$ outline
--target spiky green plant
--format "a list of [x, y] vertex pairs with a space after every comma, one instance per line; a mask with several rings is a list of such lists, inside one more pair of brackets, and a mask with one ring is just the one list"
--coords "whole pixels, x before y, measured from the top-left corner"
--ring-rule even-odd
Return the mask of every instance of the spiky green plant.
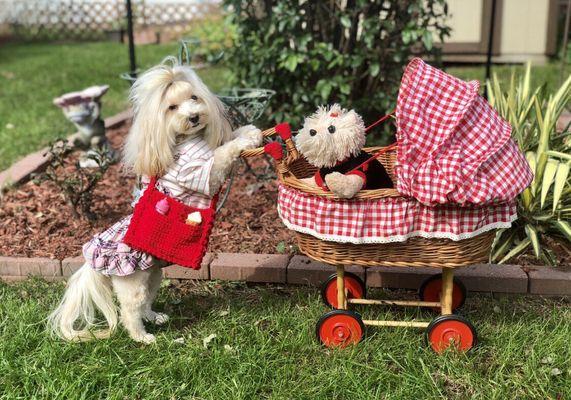
[[557, 128], [557, 121], [571, 100], [571, 75], [555, 93], [547, 94], [544, 86], [531, 89], [531, 69], [529, 63], [524, 74], [516, 77], [514, 72], [507, 88], [502, 86], [495, 73], [487, 85], [490, 104], [512, 125], [512, 135], [525, 155], [535, 176], [531, 185], [518, 198], [518, 219], [511, 228], [499, 231], [490, 260], [503, 263], [527, 250], [530, 246], [537, 258], [550, 265], [555, 265], [557, 261], [551, 245], [556, 241], [569, 248], [571, 244], [571, 177], [570, 173], [571, 161], [571, 132], [568, 125], [560, 132]]

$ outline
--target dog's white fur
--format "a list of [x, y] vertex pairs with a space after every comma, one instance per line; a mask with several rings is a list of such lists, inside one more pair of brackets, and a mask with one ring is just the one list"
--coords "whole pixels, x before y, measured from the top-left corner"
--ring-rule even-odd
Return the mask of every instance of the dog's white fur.
[[[306, 118], [302, 128], [296, 136], [296, 146], [309, 163], [319, 168], [332, 167], [351, 156], [355, 156], [359, 154], [366, 141], [365, 126], [361, 116], [353, 110], [343, 109], [338, 103], [331, 106], [320, 106], [314, 114]], [[333, 172], [324, 177], [326, 185], [338, 198], [351, 198], [363, 187], [364, 181], [357, 175], [344, 175], [338, 172]], [[313, 177], [302, 179], [307, 185], [317, 186]], [[335, 129], [333, 133], [328, 130], [332, 125]]]
[[[206, 86], [190, 67], [177, 65], [176, 60], [171, 58], [146, 72], [133, 84], [130, 97], [134, 111], [134, 119], [124, 147], [124, 164], [137, 175], [162, 176], [172, 163], [174, 147], [181, 140], [201, 134], [213, 150], [214, 158], [210, 179], [210, 193], [216, 193], [227, 177], [233, 164], [243, 150], [259, 146], [262, 141], [261, 131], [250, 124], [232, 132], [222, 103]], [[151, 307], [160, 286], [162, 275], [161, 265], [145, 270], [136, 270], [133, 274], [122, 277], [117, 276], [107, 277], [95, 271], [87, 262], [70, 279], [62, 301], [48, 318], [49, 329], [58, 336], [67, 340], [84, 340], [107, 337], [115, 330], [118, 324], [118, 310], [112, 297], [115, 291], [120, 307], [121, 321], [131, 337], [138, 342], [151, 343], [155, 341], [154, 335], [147, 333], [143, 324], [144, 320], [160, 325], [168, 321], [166, 314], [154, 312]], [[98, 312], [105, 319], [107, 327], [102, 330], [97, 318]]]

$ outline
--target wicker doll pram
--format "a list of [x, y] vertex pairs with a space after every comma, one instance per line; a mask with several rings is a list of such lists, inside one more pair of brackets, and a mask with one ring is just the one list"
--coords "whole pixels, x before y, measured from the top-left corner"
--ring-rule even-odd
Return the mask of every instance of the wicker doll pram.
[[[426, 328], [427, 341], [437, 353], [453, 345], [461, 350], [468, 350], [477, 343], [476, 331], [469, 321], [452, 313], [463, 304], [466, 294], [465, 286], [452, 275], [455, 268], [487, 261], [497, 227], [508, 227], [516, 217], [515, 197], [531, 182], [532, 174], [523, 156], [510, 136], [510, 126], [478, 94], [479, 83], [462, 81], [426, 64], [421, 59], [413, 59], [406, 69], [400, 87], [396, 113], [398, 145], [364, 149], [377, 158], [391, 176], [395, 189], [362, 190], [350, 200], [336, 199], [332, 193], [306, 183], [301, 179], [311, 177], [316, 170], [297, 151], [288, 125], [281, 124], [263, 134], [270, 136], [277, 132], [285, 143], [287, 156], [278, 144], [268, 151], [274, 156], [279, 183], [278, 210], [285, 225], [295, 232], [300, 251], [314, 260], [337, 266], [337, 272], [324, 282], [322, 289], [323, 300], [335, 310], [324, 315], [317, 324], [317, 337], [327, 346], [343, 346], [361, 341], [365, 325]], [[357, 275], [345, 272], [345, 265], [400, 267], [439, 267], [443, 273], [431, 276], [419, 288], [420, 301], [365, 300], [365, 285]], [[348, 310], [348, 305], [391, 305], [424, 307], [439, 310], [441, 315], [430, 322], [364, 320], [358, 313]], [[244, 156], [261, 155], [263, 148], [244, 152]]]
[[[464, 303], [466, 292], [464, 285], [452, 275], [454, 268], [486, 261], [495, 235], [492, 230], [461, 241], [415, 237], [402, 242], [379, 244], [355, 244], [321, 240], [309, 234], [294, 231], [300, 252], [315, 260], [337, 266], [337, 271], [324, 282], [321, 291], [324, 302], [335, 310], [326, 313], [318, 322], [316, 329], [318, 339], [327, 346], [343, 346], [361, 341], [365, 325], [427, 328], [427, 341], [435, 351], [440, 352], [453, 343], [461, 350], [471, 349], [477, 342], [476, 330], [468, 320], [452, 313]], [[419, 293], [420, 301], [365, 299], [365, 283], [356, 275], [345, 271], [345, 265], [401, 267], [426, 267], [441, 268], [442, 274], [434, 274], [422, 284]], [[276, 170], [280, 184], [311, 195], [334, 199], [333, 193], [305, 184], [301, 179], [314, 175], [315, 169], [296, 150], [293, 140], [286, 139], [287, 156], [281, 161], [276, 162]], [[353, 304], [426, 307], [440, 311], [441, 315], [430, 322], [418, 321], [393, 321], [363, 320], [359, 313], [348, 310], [348, 306]], [[393, 180], [396, 151], [395, 145], [386, 148], [378, 147], [365, 148], [368, 153], [377, 155], [377, 159], [383, 164]], [[360, 190], [354, 198], [375, 200], [390, 197], [403, 197], [396, 189]], [[263, 155], [263, 147], [243, 152], [242, 157], [251, 157]], [[273, 128], [263, 132], [266, 137], [274, 135], [277, 131]]]

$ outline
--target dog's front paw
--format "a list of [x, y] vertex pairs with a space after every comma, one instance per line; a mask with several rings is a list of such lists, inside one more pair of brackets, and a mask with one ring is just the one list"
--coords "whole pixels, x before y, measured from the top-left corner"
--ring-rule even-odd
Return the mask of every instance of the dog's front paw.
[[356, 175], [345, 175], [338, 172], [333, 172], [325, 176], [325, 182], [327, 186], [337, 197], [342, 198], [352, 198], [362, 187], [364, 182], [362, 178]]
[[257, 128], [253, 125], [248, 125], [237, 129], [234, 133], [236, 138], [242, 143], [247, 146], [249, 146], [243, 150], [261, 146], [263, 140], [263, 136], [261, 130]]

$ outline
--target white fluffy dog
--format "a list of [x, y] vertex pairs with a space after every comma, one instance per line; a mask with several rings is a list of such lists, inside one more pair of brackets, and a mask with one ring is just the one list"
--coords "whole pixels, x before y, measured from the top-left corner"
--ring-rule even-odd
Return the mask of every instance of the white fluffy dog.
[[[134, 121], [125, 143], [124, 152], [124, 164], [138, 175], [146, 177], [157, 176], [167, 181], [169, 167], [181, 161], [174, 154], [177, 146], [202, 137], [212, 151], [212, 163], [206, 192], [211, 196], [217, 192], [227, 177], [235, 160], [239, 157], [241, 151], [259, 146], [262, 141], [262, 133], [253, 126], [246, 126], [232, 132], [226, 116], [223, 104], [210, 91], [190, 67], [180, 66], [171, 58], [143, 74], [133, 85], [130, 98], [134, 109]], [[118, 321], [118, 309], [113, 300], [113, 290], [120, 304], [121, 322], [134, 340], [146, 343], [155, 342], [155, 337], [145, 331], [143, 320], [161, 324], [169, 320], [166, 315], [152, 311], [151, 306], [160, 286], [162, 276], [161, 267], [167, 264], [157, 259], [148, 269], [136, 268], [127, 275], [120, 276], [102, 273], [87, 262], [70, 278], [65, 295], [56, 310], [49, 317], [49, 325], [52, 332], [67, 340], [83, 340], [95, 337], [107, 337], [116, 328]], [[109, 328], [101, 330], [97, 320], [97, 313], [102, 314]]]

